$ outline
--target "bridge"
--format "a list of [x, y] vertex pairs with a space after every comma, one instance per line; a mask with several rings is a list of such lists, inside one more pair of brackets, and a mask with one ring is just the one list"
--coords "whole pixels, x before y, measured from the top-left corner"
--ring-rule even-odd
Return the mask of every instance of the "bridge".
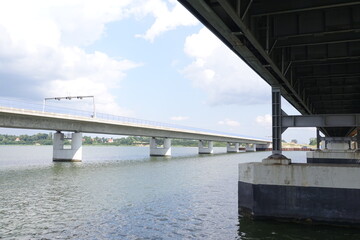
[[[34, 109], [29, 109], [9, 107], [17, 104], [10, 101], [0, 101], [0, 127], [11, 128], [50, 130], [56, 131], [53, 141], [53, 161], [82, 161], [82, 133], [92, 133], [116, 135], [137, 136], [143, 136], [150, 137], [150, 156], [167, 156], [171, 155], [171, 139], [186, 139], [199, 140], [199, 154], [209, 154], [213, 153], [213, 142], [227, 142], [227, 152], [239, 152], [239, 144], [246, 144], [246, 151], [256, 151], [256, 149], [268, 149], [270, 144], [268, 140], [218, 132], [207, 130], [176, 125], [111, 115], [105, 114], [97, 113], [95, 118], [91, 113], [69, 109], [54, 108], [50, 108], [46, 111], [40, 111], [41, 105], [35, 105], [25, 104], [25, 107]], [[65, 136], [63, 132], [72, 132], [71, 137], [71, 149], [64, 146]], [[68, 111], [71, 110], [72, 114], [58, 113]]]
[[[360, 162], [360, 108], [360, 1], [346, 0], [314, 0], [310, 1], [288, 0], [178, 0], [227, 46], [263, 78], [272, 88], [273, 153], [260, 164], [243, 164], [239, 166], [239, 211], [244, 215], [249, 215], [254, 218], [271, 218], [310, 219], [314, 221], [360, 224], [360, 173], [359, 165], [352, 165]], [[317, 151], [306, 154], [308, 164], [291, 164], [291, 160], [281, 153], [281, 135], [289, 127], [317, 127]], [[297, 116], [288, 116], [281, 108], [281, 96], [297, 109], [303, 115]]]

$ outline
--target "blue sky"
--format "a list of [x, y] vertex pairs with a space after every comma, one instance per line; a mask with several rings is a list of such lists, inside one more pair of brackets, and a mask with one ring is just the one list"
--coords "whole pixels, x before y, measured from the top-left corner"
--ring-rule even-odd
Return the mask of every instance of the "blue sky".
[[[263, 138], [271, 136], [271, 118], [270, 87], [228, 49], [175, 0], [110, 0], [98, 1], [70, 0], [49, 0], [19, 1], [15, 0], [0, 2], [0, 97], [20, 99], [40, 102], [46, 97], [76, 95], [95, 95], [97, 111], [119, 115], [234, 133]], [[315, 129], [290, 129], [283, 136], [286, 141], [296, 139], [307, 144], [309, 138], [315, 135]], [[71, 108], [91, 109], [91, 101], [71, 102]], [[283, 101], [283, 109], [290, 114], [297, 114], [295, 110]], [[0, 129], [0, 133], [19, 133], [20, 131]]]

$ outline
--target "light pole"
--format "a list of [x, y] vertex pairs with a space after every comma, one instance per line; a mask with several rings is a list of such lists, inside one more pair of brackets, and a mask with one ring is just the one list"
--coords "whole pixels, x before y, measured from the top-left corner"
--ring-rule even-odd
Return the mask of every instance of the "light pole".
[[95, 97], [93, 96], [68, 96], [66, 97], [58, 97], [48, 98], [44, 98], [43, 105], [43, 112], [45, 112], [46, 101], [49, 100], [57, 100], [59, 101], [63, 99], [67, 99], [69, 100], [74, 99], [78, 99], [80, 100], [84, 98], [92, 98], [93, 100], [93, 113], [92, 118], [95, 118], [96, 116], [95, 99]]

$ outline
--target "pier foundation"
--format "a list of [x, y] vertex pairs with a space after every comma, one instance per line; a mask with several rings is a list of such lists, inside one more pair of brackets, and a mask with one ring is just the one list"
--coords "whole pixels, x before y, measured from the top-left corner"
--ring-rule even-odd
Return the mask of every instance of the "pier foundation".
[[358, 144], [354, 144], [350, 141], [346, 141], [336, 140], [334, 141], [326, 141], [325, 145], [326, 147], [322, 149], [318, 149], [315, 151], [307, 152], [307, 163], [316, 163], [337, 164], [360, 164], [360, 153], [358, 149], [354, 147]]
[[227, 153], [235, 153], [239, 152], [239, 143], [232, 143], [228, 142], [227, 145]]
[[[272, 87], [272, 154], [260, 162], [239, 164], [238, 197], [238, 208], [240, 215], [250, 217], [254, 219], [272, 219], [313, 222], [341, 225], [355, 225], [360, 226], [360, 169], [358, 148], [360, 139], [359, 129], [356, 137], [352, 136], [339, 137], [329, 136], [320, 137], [319, 127], [328, 127], [350, 126], [358, 128], [358, 117], [335, 115], [331, 116], [313, 115], [301, 117], [289, 116], [281, 109], [281, 96], [279, 87]], [[282, 133], [289, 127], [317, 127], [317, 151], [307, 152], [307, 163], [298, 164], [293, 162], [282, 154]], [[325, 146], [320, 150], [320, 144], [323, 140]]]
[[158, 139], [158, 138], [153, 137], [151, 138], [150, 139], [150, 156], [171, 156], [171, 139], [167, 138], [162, 139]]
[[199, 154], [212, 154], [213, 152], [213, 141], [209, 141], [199, 140], [198, 149], [199, 147]]
[[71, 161], [78, 162], [82, 161], [82, 133], [77, 133], [79, 132], [73, 133], [71, 135], [71, 144], [70, 148], [68, 148], [64, 147], [64, 144], [65, 138], [64, 134], [60, 132], [56, 132], [54, 135], [53, 144], [53, 161], [66, 161], [64, 162]]
[[262, 163], [246, 163], [239, 165], [238, 200], [239, 212], [241, 215], [250, 217], [254, 219], [284, 219], [295, 221], [317, 222], [348, 225], [351, 224], [360, 225], [360, 165], [311, 164], [270, 165], [266, 165]]
[[256, 144], [246, 144], [245, 150], [247, 151], [245, 152], [256, 152]]

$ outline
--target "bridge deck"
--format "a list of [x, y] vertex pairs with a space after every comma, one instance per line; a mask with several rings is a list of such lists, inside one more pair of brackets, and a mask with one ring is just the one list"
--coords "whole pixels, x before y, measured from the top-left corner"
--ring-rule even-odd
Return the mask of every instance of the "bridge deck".
[[37, 129], [48, 130], [70, 131], [72, 132], [95, 133], [104, 134], [137, 136], [160, 137], [166, 138], [185, 139], [206, 140], [210, 141], [231, 142], [247, 143], [266, 144], [270, 142], [266, 140], [262, 139], [244, 137], [227, 134], [213, 133], [204, 131], [184, 129], [166, 126], [157, 126], [141, 123], [137, 123], [125, 122], [88, 117], [54, 113], [5, 107], [0, 107], [0, 127], [11, 128]]

